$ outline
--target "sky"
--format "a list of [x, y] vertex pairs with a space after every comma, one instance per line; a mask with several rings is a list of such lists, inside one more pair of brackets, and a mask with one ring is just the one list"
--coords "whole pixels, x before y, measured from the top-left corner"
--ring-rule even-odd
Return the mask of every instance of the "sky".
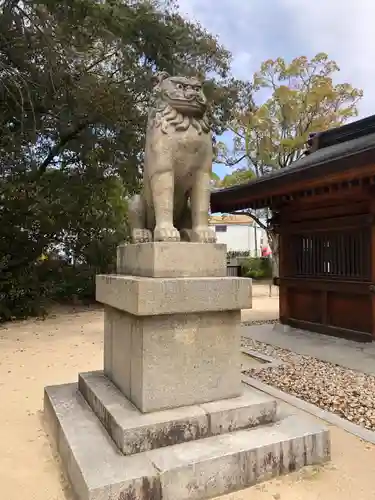
[[[250, 80], [262, 61], [282, 57], [289, 61], [296, 57], [304, 55], [310, 58], [319, 52], [324, 52], [337, 62], [341, 70], [336, 81], [347, 82], [364, 90], [364, 97], [359, 107], [359, 117], [365, 117], [375, 113], [375, 0], [330, 0], [315, 2], [311, 0], [179, 0], [181, 13], [199, 22], [210, 32], [217, 35], [221, 43], [233, 53], [232, 73], [238, 78]], [[214, 170], [222, 177], [227, 171], [226, 167], [215, 165]], [[226, 135], [226, 142], [231, 139]]]

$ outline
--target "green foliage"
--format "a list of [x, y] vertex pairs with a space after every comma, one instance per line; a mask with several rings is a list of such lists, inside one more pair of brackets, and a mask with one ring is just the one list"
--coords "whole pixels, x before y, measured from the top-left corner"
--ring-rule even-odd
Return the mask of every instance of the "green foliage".
[[224, 145], [218, 146], [220, 151], [219, 160], [232, 166], [244, 160], [256, 176], [262, 176], [271, 170], [287, 166], [302, 156], [309, 133], [323, 131], [343, 124], [349, 119], [357, 115], [357, 105], [363, 94], [361, 90], [348, 83], [333, 84], [334, 75], [339, 71], [339, 66], [324, 53], [319, 53], [309, 61], [306, 57], [297, 57], [288, 64], [284, 59], [268, 60], [263, 63], [259, 71], [254, 74], [251, 84], [255, 99], [258, 91], [269, 96], [264, 102], [256, 106], [251, 97], [247, 107], [239, 110], [231, 124], [231, 129], [234, 133], [233, 151], [229, 151]]
[[256, 280], [259, 279], [272, 279], [272, 263], [271, 259], [267, 258], [259, 257], [252, 257], [254, 258], [249, 258], [244, 261], [242, 261], [241, 266], [242, 269], [241, 274], [242, 276], [252, 278]]
[[[181, 17], [173, 1], [141, 0], [74, 0], [63, 2], [30, 0], [0, 2], [0, 212], [0, 319], [37, 314], [45, 301], [51, 298], [67, 300], [75, 294], [83, 298], [93, 297], [93, 277], [98, 272], [108, 272], [113, 268], [116, 245], [127, 238], [126, 211], [128, 197], [140, 188], [147, 107], [151, 89], [150, 76], [156, 71], [210, 74], [207, 90], [216, 105], [212, 107], [211, 114], [216, 132], [222, 131], [242, 90], [240, 83], [227, 77], [231, 55], [202, 27]], [[42, 262], [38, 259], [43, 255], [48, 259]]]
[[235, 185], [247, 183], [252, 180], [255, 179], [255, 175], [253, 171], [245, 168], [238, 168], [240, 169], [235, 169], [232, 173], [225, 175], [223, 179], [221, 179], [217, 176], [213, 178], [213, 180], [215, 187], [226, 188]]
[[[2, 275], [0, 283], [0, 320], [24, 319], [30, 316], [45, 315], [51, 302], [56, 301], [60, 303], [93, 302], [95, 295], [95, 275], [91, 265], [85, 263], [73, 265], [65, 258], [53, 258], [42, 262], [38, 261], [20, 269], [18, 273], [9, 273]], [[114, 258], [112, 264], [104, 270], [108, 272], [115, 270], [115, 263]]]
[[[247, 170], [250, 178], [263, 176], [277, 169], [286, 167], [303, 156], [309, 133], [323, 131], [343, 124], [358, 113], [357, 106], [363, 94], [362, 90], [355, 88], [349, 83], [332, 83], [339, 69], [338, 65], [328, 58], [328, 54], [320, 53], [310, 60], [303, 56], [295, 58], [289, 64], [282, 58], [265, 61], [258, 72], [254, 74], [248, 88], [248, 103], [242, 101], [235, 111], [235, 115], [229, 126], [234, 135], [232, 151], [223, 142], [216, 145], [217, 161], [233, 167], [240, 164], [246, 165], [240, 169], [241, 177], [236, 169], [229, 177], [223, 187], [245, 181], [242, 172]], [[278, 267], [278, 239], [271, 226], [267, 226], [268, 239], [272, 248], [272, 260], [276, 274]], [[258, 90], [266, 98], [262, 103], [255, 105]], [[245, 212], [257, 220], [253, 213]]]
[[40, 314], [50, 299], [68, 301], [77, 297], [85, 300], [94, 298], [94, 275], [100, 272], [109, 272], [114, 269], [116, 245], [127, 238], [126, 215], [126, 204], [123, 185], [118, 179], [108, 177], [91, 183], [88, 176], [72, 172], [68, 175], [58, 170], [49, 172], [39, 179], [36, 187], [31, 182], [27, 185], [34, 188], [25, 193], [25, 179], [23, 175], [2, 182], [2, 188], [8, 188], [6, 199], [8, 203], [3, 205], [3, 221], [5, 225], [1, 227], [0, 250], [1, 259], [0, 290], [0, 319], [10, 319], [14, 317], [26, 317], [31, 314]]
[[249, 257], [249, 251], [227, 251], [227, 259], [241, 257]]

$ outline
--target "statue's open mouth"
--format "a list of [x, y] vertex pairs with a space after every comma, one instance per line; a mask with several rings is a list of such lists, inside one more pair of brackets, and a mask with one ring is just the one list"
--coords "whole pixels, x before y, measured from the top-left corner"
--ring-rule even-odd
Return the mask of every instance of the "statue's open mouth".
[[197, 99], [196, 97], [191, 97], [193, 98], [187, 99], [169, 98], [170, 102], [171, 105], [181, 110], [184, 109], [189, 110], [204, 110], [206, 106], [206, 103], [198, 100]]

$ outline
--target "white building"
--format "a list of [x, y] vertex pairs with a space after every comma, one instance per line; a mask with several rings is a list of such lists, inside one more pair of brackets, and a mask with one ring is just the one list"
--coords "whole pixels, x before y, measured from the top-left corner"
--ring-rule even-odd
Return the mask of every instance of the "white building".
[[246, 215], [219, 215], [219, 216], [210, 216], [210, 225], [214, 227], [217, 237], [217, 242], [227, 244], [227, 251], [234, 251], [249, 252], [251, 256], [261, 256], [261, 247], [267, 243], [267, 236], [265, 230], [255, 223], [253, 219]]

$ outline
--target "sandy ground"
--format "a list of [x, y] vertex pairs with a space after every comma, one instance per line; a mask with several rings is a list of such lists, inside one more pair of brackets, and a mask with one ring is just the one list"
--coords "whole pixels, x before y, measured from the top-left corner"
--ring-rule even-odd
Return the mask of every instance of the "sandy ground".
[[[241, 313], [241, 318], [243, 322], [261, 321], [277, 319], [279, 314], [279, 299], [278, 294], [274, 293], [272, 297], [268, 297], [268, 291], [267, 293], [257, 295], [253, 294], [252, 305], [252, 309], [243, 309]], [[259, 292], [265, 292], [264, 287]], [[255, 292], [259, 293], [258, 288]]]
[[[0, 498], [6, 500], [18, 500], [23, 497], [32, 500], [71, 500], [71, 494], [63, 479], [59, 465], [53, 454], [43, 427], [42, 411], [44, 386], [76, 381], [78, 372], [102, 367], [102, 313], [98, 308], [74, 313], [60, 312], [44, 321], [32, 320], [0, 326], [0, 479], [1, 489]], [[275, 480], [223, 498], [227, 500], [266, 500], [270, 499], [301, 500], [348, 500], [352, 498], [359, 500], [375, 499], [375, 447], [369, 445], [337, 428], [332, 428], [333, 461], [323, 468], [309, 468], [302, 473]]]

